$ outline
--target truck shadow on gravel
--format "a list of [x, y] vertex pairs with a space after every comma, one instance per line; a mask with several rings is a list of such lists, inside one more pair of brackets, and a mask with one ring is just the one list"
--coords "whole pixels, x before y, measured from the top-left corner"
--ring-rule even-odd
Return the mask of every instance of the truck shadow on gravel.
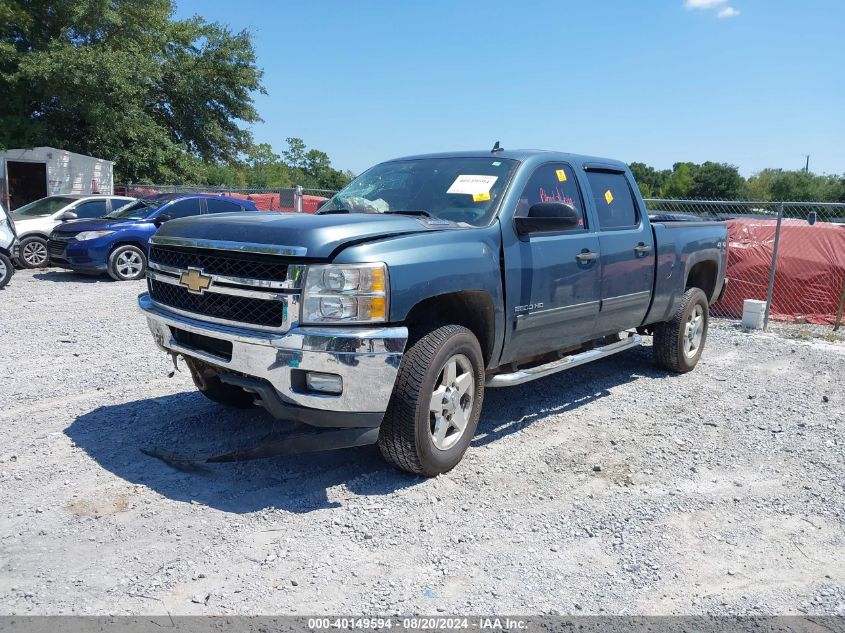
[[106, 275], [83, 274], [66, 271], [51, 270], [47, 271], [46, 270], [32, 275], [35, 280], [63, 283], [67, 282], [80, 283], [86, 283], [110, 282], [114, 281]]
[[552, 416], [571, 413], [592, 402], [612, 395], [610, 389], [645, 377], [654, 378], [672, 378], [674, 374], [656, 368], [653, 364], [652, 347], [637, 348], [600, 361], [591, 363], [536, 381], [515, 387], [486, 390], [484, 408], [472, 446], [476, 447], [488, 444]]
[[[141, 452], [151, 448], [184, 456], [207, 456], [255, 445], [277, 433], [278, 423], [261, 409], [233, 410], [217, 406], [193, 391], [100, 407], [77, 418], [64, 433], [102, 467], [130, 483], [146, 487], [171, 500], [207, 506], [227, 512], [246, 513], [275, 508], [301, 513], [340, 506], [353, 496], [380, 496], [419, 484], [423, 479], [393, 469], [384, 463], [376, 446], [232, 463], [187, 465], [176, 467]], [[633, 351], [537, 382], [509, 389], [487, 390], [483, 414], [472, 446], [487, 444], [551, 416], [570, 413], [591, 402], [610, 395], [610, 389], [643, 376], [660, 377], [669, 375], [652, 368], [650, 348]]]

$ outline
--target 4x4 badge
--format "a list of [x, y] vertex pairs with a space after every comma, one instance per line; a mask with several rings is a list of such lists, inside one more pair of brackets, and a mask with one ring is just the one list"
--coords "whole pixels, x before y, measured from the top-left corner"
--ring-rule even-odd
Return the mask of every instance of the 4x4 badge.
[[212, 277], [205, 275], [201, 269], [195, 268], [190, 268], [186, 271], [181, 273], [179, 281], [180, 285], [185, 286], [189, 292], [196, 294], [203, 294], [205, 290], [209, 289], [212, 283]]

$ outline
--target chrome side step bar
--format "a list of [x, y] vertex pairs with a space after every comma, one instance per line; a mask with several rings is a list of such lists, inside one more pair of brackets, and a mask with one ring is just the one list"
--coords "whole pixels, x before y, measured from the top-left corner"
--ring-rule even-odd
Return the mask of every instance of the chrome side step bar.
[[590, 362], [595, 361], [641, 345], [641, 337], [635, 334], [626, 339], [576, 354], [542, 365], [505, 374], [496, 374], [486, 378], [485, 387], [505, 387], [518, 385], [545, 377]]

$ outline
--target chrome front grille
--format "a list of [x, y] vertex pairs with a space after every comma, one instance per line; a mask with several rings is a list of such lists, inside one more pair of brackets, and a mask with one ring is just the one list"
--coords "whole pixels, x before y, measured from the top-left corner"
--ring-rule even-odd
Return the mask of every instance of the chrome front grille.
[[224, 252], [198, 249], [189, 250], [162, 246], [151, 246], [149, 259], [161, 265], [184, 270], [192, 267], [203, 269], [206, 273], [250, 279], [275, 280], [287, 280], [288, 264], [284, 262], [274, 261], [272, 256], [258, 255], [249, 257], [244, 255], [234, 254], [228, 254]]
[[162, 281], [154, 276], [148, 280], [150, 295], [157, 303], [183, 311], [240, 325], [254, 325], [276, 329], [284, 327], [288, 320], [288, 306], [285, 300], [260, 299], [233, 295], [209, 291], [202, 294], [194, 294], [182, 286]]
[[203, 242], [203, 248], [157, 244], [155, 236], [151, 241], [148, 270], [148, 288], [153, 301], [173, 311], [216, 323], [275, 331], [287, 331], [299, 316], [299, 294], [304, 276], [305, 266], [273, 255], [220, 248], [207, 248], [214, 242]]

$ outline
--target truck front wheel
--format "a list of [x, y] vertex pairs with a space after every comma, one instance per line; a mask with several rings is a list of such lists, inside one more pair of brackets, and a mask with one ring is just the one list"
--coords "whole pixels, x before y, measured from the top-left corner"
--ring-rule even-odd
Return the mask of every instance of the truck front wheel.
[[461, 326], [447, 325], [438, 328], [419, 339], [403, 355], [396, 383], [379, 434], [378, 444], [383, 457], [395, 467], [418, 475], [433, 476], [450, 471], [462, 458], [474, 436], [483, 403], [484, 387], [484, 363], [479, 343], [471, 331]]
[[657, 365], [666, 370], [681, 373], [689, 372], [695, 367], [703, 351], [707, 335], [709, 316], [709, 306], [706, 294], [700, 288], [688, 288], [670, 320], [655, 325], [653, 346]]

